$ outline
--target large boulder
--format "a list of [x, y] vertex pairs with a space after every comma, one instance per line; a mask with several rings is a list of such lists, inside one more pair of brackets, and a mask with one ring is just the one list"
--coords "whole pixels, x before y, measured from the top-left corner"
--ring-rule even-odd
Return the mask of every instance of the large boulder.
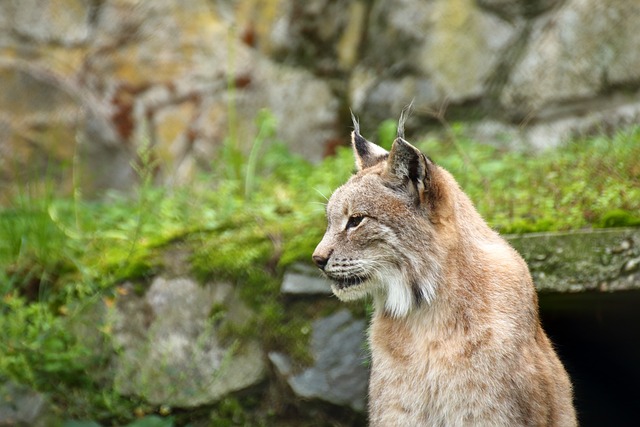
[[547, 115], [551, 116], [559, 113], [570, 103], [578, 104], [587, 99], [595, 97], [608, 88], [640, 81], [640, 54], [637, 47], [640, 43], [640, 34], [637, 23], [640, 16], [640, 3], [623, 0], [569, 0], [555, 13], [546, 16], [534, 22], [528, 44], [511, 73], [500, 97], [501, 102], [505, 109], [515, 116], [538, 116], [548, 109]]
[[241, 327], [252, 318], [251, 313], [241, 301], [231, 285], [223, 283], [209, 284], [202, 286], [188, 278], [166, 279], [158, 276], [143, 295], [137, 295], [130, 284], [122, 287], [111, 318], [114, 344], [118, 350], [115, 362], [115, 387], [120, 393], [140, 396], [154, 404], [163, 404], [179, 407], [192, 407], [215, 402], [231, 392], [243, 389], [260, 382], [264, 377], [265, 372], [262, 352], [256, 340], [223, 333], [231, 326]]
[[402, 108], [412, 100], [422, 108], [434, 108], [445, 102], [459, 103], [479, 98], [487, 89], [486, 84], [501, 59], [501, 53], [511, 45], [522, 30], [520, 22], [513, 23], [481, 8], [473, 0], [439, 0], [428, 2], [396, 0], [388, 2], [374, 2], [367, 30], [367, 45], [357, 71], [351, 76], [350, 93], [354, 109], [377, 120], [398, 114]]

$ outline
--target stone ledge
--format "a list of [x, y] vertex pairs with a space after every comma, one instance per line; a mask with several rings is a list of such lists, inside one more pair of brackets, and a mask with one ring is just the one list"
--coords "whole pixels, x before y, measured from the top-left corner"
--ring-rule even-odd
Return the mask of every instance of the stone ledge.
[[510, 243], [527, 260], [536, 288], [541, 292], [555, 292], [614, 291], [640, 289], [640, 228], [621, 228], [619, 229], [607, 229], [585, 230], [556, 233], [535, 233], [516, 236], [504, 236]]

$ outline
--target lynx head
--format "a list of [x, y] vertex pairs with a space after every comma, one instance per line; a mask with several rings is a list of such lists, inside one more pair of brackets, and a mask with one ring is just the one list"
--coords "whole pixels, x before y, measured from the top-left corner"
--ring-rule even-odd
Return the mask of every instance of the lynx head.
[[358, 172], [332, 194], [326, 210], [328, 224], [324, 237], [316, 248], [312, 257], [315, 263], [332, 282], [332, 290], [339, 299], [346, 301], [372, 296], [377, 308], [394, 317], [404, 317], [414, 308], [432, 301], [436, 293], [444, 254], [443, 243], [437, 240], [446, 224], [450, 205], [443, 179], [447, 181], [445, 172], [404, 139], [403, 120], [401, 116], [398, 134], [389, 152], [362, 137], [355, 117], [352, 141]]

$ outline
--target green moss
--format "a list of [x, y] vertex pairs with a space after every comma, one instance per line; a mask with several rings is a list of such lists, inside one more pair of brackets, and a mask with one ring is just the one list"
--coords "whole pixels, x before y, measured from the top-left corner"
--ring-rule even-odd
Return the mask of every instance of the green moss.
[[547, 218], [535, 219], [537, 220], [525, 219], [517, 219], [505, 225], [500, 227], [500, 231], [505, 234], [522, 234], [548, 231], [553, 229], [555, 225], [554, 219]]
[[619, 227], [631, 227], [640, 226], [640, 216], [632, 214], [632, 213], [622, 209], [615, 209], [604, 214], [600, 219], [596, 225], [602, 228]]

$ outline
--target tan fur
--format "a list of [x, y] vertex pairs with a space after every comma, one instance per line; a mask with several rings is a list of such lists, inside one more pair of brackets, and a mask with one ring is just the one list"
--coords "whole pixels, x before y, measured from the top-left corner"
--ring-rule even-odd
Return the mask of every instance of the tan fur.
[[357, 126], [353, 140], [359, 172], [333, 194], [327, 206], [328, 228], [312, 257], [329, 278], [334, 280], [333, 292], [344, 301], [373, 296], [375, 307], [369, 333], [372, 361], [369, 395], [370, 426], [575, 426], [576, 422], [570, 381], [539, 322], [537, 297], [526, 263], [500, 236], [489, 228], [449, 173], [432, 162], [400, 137], [388, 155], [361, 137]]

